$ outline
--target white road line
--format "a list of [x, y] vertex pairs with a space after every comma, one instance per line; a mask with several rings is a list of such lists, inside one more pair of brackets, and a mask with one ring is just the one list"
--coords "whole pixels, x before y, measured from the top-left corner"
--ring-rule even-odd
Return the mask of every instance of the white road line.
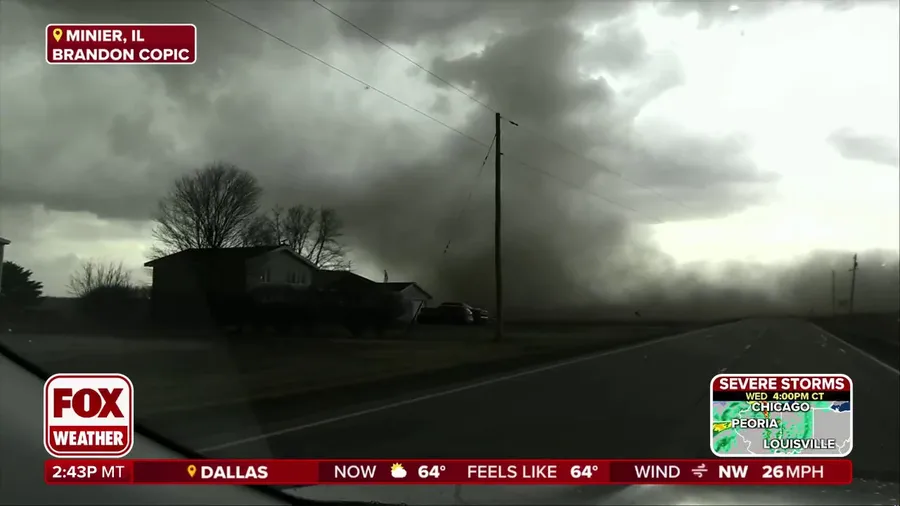
[[868, 358], [884, 368], [895, 374], [900, 375], [900, 370], [884, 362], [873, 355], [823, 329], [814, 324], [809, 324], [818, 329], [824, 336], [827, 336], [837, 341], [851, 349]]
[[638, 349], [672, 340], [687, 337], [702, 332], [742, 323], [744, 321], [738, 321], [673, 335], [625, 347], [579, 357], [507, 375], [492, 378], [450, 389], [432, 393], [367, 409], [361, 410], [279, 430], [240, 439], [200, 449], [199, 453], [206, 453], [264, 440], [269, 438], [297, 432], [399, 407], [446, 396], [481, 387], [495, 384], [518, 378], [600, 358]]

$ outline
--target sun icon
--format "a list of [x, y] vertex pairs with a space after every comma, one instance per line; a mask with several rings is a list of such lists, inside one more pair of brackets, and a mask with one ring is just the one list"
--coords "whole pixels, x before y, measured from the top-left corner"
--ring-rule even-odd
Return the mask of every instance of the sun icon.
[[407, 473], [402, 464], [398, 463], [391, 464], [391, 473], [392, 477], [401, 479], [406, 477]]

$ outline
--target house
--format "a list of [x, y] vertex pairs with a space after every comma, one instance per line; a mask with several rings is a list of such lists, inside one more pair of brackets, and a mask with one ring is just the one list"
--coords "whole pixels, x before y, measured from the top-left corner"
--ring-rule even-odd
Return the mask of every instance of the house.
[[211, 312], [223, 309], [218, 302], [240, 300], [254, 288], [260, 286], [280, 286], [306, 290], [311, 286], [316, 268], [308, 259], [283, 246], [250, 247], [213, 249], [190, 249], [149, 261], [143, 265], [152, 269], [151, 309], [154, 319], [182, 322], [212, 316]]
[[350, 271], [317, 270], [313, 276], [313, 285], [316, 290], [335, 292], [336, 291], [361, 293], [366, 292], [372, 293], [376, 290], [380, 290], [380, 284]]
[[[313, 312], [303, 317], [359, 321], [366, 321], [390, 311], [391, 316], [402, 314], [403, 321], [411, 322], [420, 306], [432, 297], [414, 283], [378, 283], [352, 272], [320, 270], [306, 258], [283, 246], [264, 246], [220, 249], [190, 249], [146, 262], [145, 267], [152, 268], [151, 313], [155, 320], [177, 323], [242, 323], [247, 315], [246, 310], [253, 307], [252, 300], [305, 300], [314, 301]], [[291, 316], [300, 315], [292, 309]], [[266, 290], [253, 290], [261, 286]], [[270, 308], [282, 307], [278, 303]]]
[[392, 297], [385, 297], [386, 293], [383, 285], [352, 272], [346, 271], [319, 270], [314, 274], [313, 287], [327, 304], [334, 304], [338, 306], [353, 307], [365, 311], [374, 311], [378, 313], [389, 310], [386, 306], [396, 305]]
[[320, 270], [315, 274], [314, 286], [319, 290], [357, 294], [364, 297], [377, 293], [394, 293], [401, 297], [403, 305], [403, 313], [397, 320], [407, 323], [414, 321], [419, 309], [433, 298], [415, 282], [387, 282], [379, 283], [349, 271], [334, 271]]
[[387, 289], [400, 294], [404, 300], [405, 312], [399, 319], [405, 322], [413, 322], [418, 314], [419, 310], [429, 301], [432, 300], [432, 296], [418, 285], [416, 282], [388, 282], [383, 284]]
[[10, 241], [0, 236], [0, 282], [2, 282], [2, 274], [4, 258], [4, 250], [5, 246], [10, 244]]

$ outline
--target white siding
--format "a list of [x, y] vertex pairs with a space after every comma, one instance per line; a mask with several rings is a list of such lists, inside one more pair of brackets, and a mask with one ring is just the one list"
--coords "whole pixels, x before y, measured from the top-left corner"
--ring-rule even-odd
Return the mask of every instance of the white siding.
[[289, 252], [282, 250], [277, 250], [247, 261], [247, 288], [249, 289], [259, 284], [265, 283], [276, 284], [288, 284], [300, 287], [309, 287], [312, 281], [312, 268]]
[[425, 305], [430, 297], [424, 293], [415, 285], [411, 284], [400, 292], [404, 300], [404, 304], [405, 312], [397, 319], [406, 322], [411, 322], [415, 317], [420, 307]]
[[428, 301], [431, 297], [427, 294], [417, 287], [417, 285], [411, 284], [404, 289], [401, 293], [405, 299], [409, 300], [422, 301]]
[[420, 306], [424, 306], [424, 301], [405, 299], [404, 302], [404, 313], [398, 317], [398, 320], [404, 322], [412, 322], [416, 315], [420, 307]]

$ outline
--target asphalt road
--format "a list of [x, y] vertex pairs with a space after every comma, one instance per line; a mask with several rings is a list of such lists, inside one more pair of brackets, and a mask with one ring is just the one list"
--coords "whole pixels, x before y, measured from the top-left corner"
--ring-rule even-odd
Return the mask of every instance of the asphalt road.
[[766, 320], [748, 320], [697, 331], [642, 346], [604, 354], [537, 371], [452, 388], [419, 393], [403, 398], [378, 400], [332, 412], [292, 419], [286, 407], [284, 420], [257, 420], [251, 411], [243, 415], [244, 432], [223, 435], [210, 428], [208, 436], [189, 443], [216, 457], [349, 458], [696, 458], [709, 457], [709, 382], [716, 373], [845, 373], [854, 380], [854, 449], [851, 455], [857, 477], [896, 480], [900, 472], [900, 418], [898, 373], [806, 322], [786, 319]]

